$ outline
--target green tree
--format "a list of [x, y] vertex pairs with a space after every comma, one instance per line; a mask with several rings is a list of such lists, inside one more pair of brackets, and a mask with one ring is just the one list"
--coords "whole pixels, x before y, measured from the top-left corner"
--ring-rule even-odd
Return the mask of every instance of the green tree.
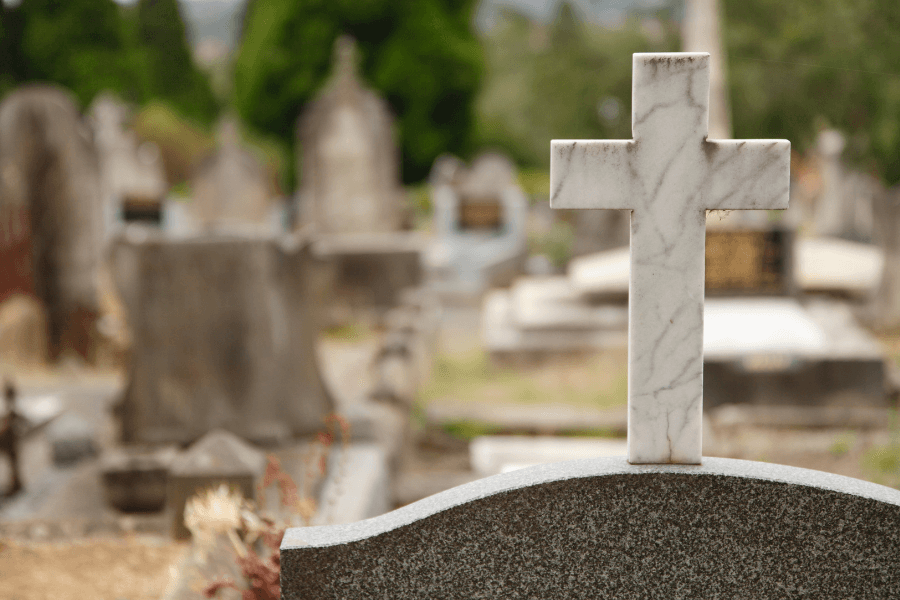
[[19, 13], [0, 1], [0, 97], [16, 86], [22, 79], [23, 68], [21, 50], [21, 43], [22, 25]]
[[249, 6], [243, 22], [243, 35], [234, 73], [234, 102], [243, 119], [263, 132], [278, 137], [285, 145], [293, 146], [294, 125], [304, 103], [314, 98], [329, 74], [334, 40], [345, 32], [357, 40], [363, 78], [386, 98], [396, 115], [403, 158], [403, 179], [413, 182], [425, 177], [436, 155], [448, 151], [465, 154], [470, 150], [474, 123], [473, 99], [481, 83], [483, 57], [481, 47], [471, 30], [474, 0], [254, 0]]
[[795, 149], [804, 151], [814, 142], [817, 132], [824, 126], [834, 127], [850, 134], [847, 155], [872, 170], [888, 184], [900, 183], [900, 35], [900, 4], [893, 0], [795, 0], [788, 2], [773, 0], [724, 0], [725, 35], [729, 64], [729, 82], [735, 137], [773, 137], [790, 139]]
[[187, 115], [205, 122], [211, 121], [218, 110], [208, 80], [194, 65], [187, 40], [185, 25], [176, 0], [138, 0], [136, 18], [137, 37], [148, 74], [150, 94], [154, 97], [167, 99]]
[[550, 140], [556, 138], [626, 139], [631, 137], [630, 111], [633, 52], [672, 51], [678, 48], [677, 26], [671, 16], [664, 13], [653, 16], [651, 21], [659, 27], [656, 36], [649, 35], [637, 17], [630, 18], [620, 28], [608, 29], [580, 22], [568, 4], [563, 4], [555, 21], [549, 25], [533, 22], [512, 11], [504, 11], [497, 26], [490, 32], [485, 41], [488, 68], [486, 82], [478, 101], [480, 143], [500, 147], [525, 165], [548, 167]]
[[22, 0], [21, 4], [11, 11], [4, 9], [4, 26], [10, 17], [17, 22], [19, 54], [11, 59], [19, 62], [19, 70], [15, 78], [20, 82], [36, 80], [54, 82], [70, 89], [84, 105], [98, 92], [105, 89], [121, 90], [131, 88], [135, 77], [128, 67], [128, 50], [124, 40], [119, 9], [113, 0]]

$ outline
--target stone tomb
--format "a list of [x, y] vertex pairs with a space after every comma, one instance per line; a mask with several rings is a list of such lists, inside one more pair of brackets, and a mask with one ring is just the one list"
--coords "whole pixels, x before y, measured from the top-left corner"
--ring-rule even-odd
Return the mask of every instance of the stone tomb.
[[450, 295], [479, 295], [491, 287], [508, 285], [523, 269], [526, 251], [526, 230], [527, 200], [516, 182], [514, 165], [505, 157], [497, 154], [488, 153], [477, 157], [469, 170], [453, 159], [439, 159], [432, 171], [431, 190], [435, 221], [436, 241], [424, 258], [429, 272], [429, 286], [439, 292]]
[[301, 152], [298, 224], [315, 232], [317, 240], [314, 247], [316, 255], [330, 266], [332, 295], [328, 304], [332, 320], [338, 322], [371, 309], [382, 314], [397, 304], [403, 289], [418, 286], [423, 280], [421, 257], [427, 241], [415, 232], [402, 231], [406, 220], [403, 189], [400, 178], [400, 155], [393, 132], [393, 117], [385, 100], [364, 85], [359, 76], [355, 44], [351, 38], [341, 37], [335, 42], [335, 72], [321, 93], [304, 111], [299, 121], [298, 133]]
[[[635, 134], [662, 135], [639, 151], [579, 149], [579, 142], [556, 142], [552, 168], [557, 203], [600, 203], [595, 191], [634, 191], [621, 197], [636, 204], [632, 225], [633, 266], [630, 299], [629, 458], [592, 458], [527, 468], [466, 484], [377, 518], [341, 526], [289, 529], [281, 545], [282, 598], [651, 598], [741, 597], [890, 598], [900, 594], [900, 491], [844, 477], [784, 466], [701, 457], [702, 295], [672, 288], [671, 276], [689, 277], [694, 287], [702, 286], [702, 221], [699, 207], [680, 202], [679, 192], [716, 204], [730, 183], [693, 177], [716, 165], [718, 149], [696, 154], [683, 148], [724, 143], [705, 141], [708, 58], [707, 54], [635, 54], [634, 111]], [[787, 190], [788, 146], [781, 142], [742, 142], [731, 155], [731, 170], [744, 161], [746, 173], [732, 173], [748, 195], [729, 195], [737, 206], [762, 204], [756, 194], [783, 206]], [[685, 168], [681, 178], [664, 169], [661, 181], [682, 184], [655, 186], [644, 195], [636, 172], [653, 181], [653, 165]], [[672, 249], [668, 256], [654, 255], [665, 247]]]
[[105, 93], [96, 98], [90, 107], [90, 117], [99, 158], [102, 191], [104, 200], [104, 217], [108, 232], [119, 221], [139, 221], [157, 225], [161, 223], [163, 200], [168, 187], [159, 148], [149, 142], [140, 143], [135, 134], [127, 128], [127, 123], [131, 118], [130, 109], [112, 96]]
[[261, 482], [266, 466], [266, 454], [227, 431], [217, 430], [209, 433], [173, 461], [167, 480], [166, 501], [172, 535], [176, 539], [187, 539], [191, 535], [185, 525], [183, 515], [188, 499], [206, 489], [213, 489], [222, 484], [239, 491], [244, 498], [257, 500], [257, 485]]
[[223, 428], [252, 441], [265, 443], [320, 430], [325, 416], [333, 411], [333, 401], [321, 380], [315, 357], [315, 342], [321, 322], [322, 286], [308, 239], [298, 236], [286, 237], [223, 235], [172, 240], [159, 234], [132, 228], [113, 244], [112, 266], [127, 312], [134, 343], [128, 384], [121, 407], [122, 440], [132, 443], [190, 443], [215, 428]]
[[73, 97], [59, 88], [41, 85], [29, 85], [10, 93], [0, 104], [0, 302], [13, 294], [22, 293], [39, 298], [47, 314], [48, 346], [50, 358], [57, 358], [63, 351], [74, 350], [85, 358], [90, 358], [92, 329], [99, 312], [98, 279], [103, 247], [103, 219], [98, 159], [90, 131], [82, 119]]
[[300, 204], [300, 223], [313, 226], [319, 233], [332, 234], [391, 232], [400, 230], [403, 220], [402, 191], [399, 174], [399, 151], [393, 136], [393, 118], [386, 102], [361, 82], [358, 71], [355, 43], [350, 37], [340, 37], [334, 45], [335, 71], [323, 91], [303, 112], [298, 125], [298, 139], [302, 155], [298, 171], [301, 175]]
[[218, 149], [201, 162], [193, 174], [192, 181], [193, 194], [192, 213], [199, 228], [207, 230], [256, 227], [266, 231], [279, 232], [272, 226], [280, 220], [274, 217], [278, 210], [270, 174], [253, 154], [241, 147], [237, 121], [227, 117], [221, 120], [218, 126]]

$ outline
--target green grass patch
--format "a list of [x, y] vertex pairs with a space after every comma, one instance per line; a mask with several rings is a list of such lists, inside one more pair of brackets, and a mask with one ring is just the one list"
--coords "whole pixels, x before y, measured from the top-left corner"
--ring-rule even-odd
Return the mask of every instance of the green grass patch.
[[829, 449], [831, 454], [836, 457], [840, 457], [846, 455], [852, 448], [856, 441], [856, 435], [853, 431], [848, 431], [837, 436]]
[[369, 339], [374, 335], [374, 331], [368, 326], [362, 323], [354, 322], [350, 322], [328, 328], [324, 331], [324, 335], [329, 339], [350, 342], [357, 342]]
[[442, 429], [451, 436], [469, 441], [480, 436], [490, 435], [494, 435], [502, 432], [502, 428], [486, 423], [468, 420], [453, 422], [443, 424]]
[[479, 350], [459, 355], [442, 355], [437, 359], [431, 381], [420, 390], [419, 401], [423, 406], [437, 401], [472, 402], [503, 404], [567, 404], [583, 407], [608, 408], [625, 405], [627, 397], [627, 379], [625, 366], [616, 364], [612, 373], [608, 368], [588, 361], [581, 365], [562, 367], [550, 365], [536, 369], [514, 369], [492, 365], [484, 351]]
[[873, 447], [864, 454], [862, 461], [862, 465], [870, 480], [876, 483], [893, 487], [900, 488], [900, 440], [896, 439], [886, 445]]

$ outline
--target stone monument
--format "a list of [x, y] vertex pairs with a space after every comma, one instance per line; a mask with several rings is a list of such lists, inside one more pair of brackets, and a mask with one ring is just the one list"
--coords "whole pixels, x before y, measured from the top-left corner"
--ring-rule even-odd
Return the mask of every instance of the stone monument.
[[267, 230], [273, 221], [274, 195], [269, 175], [264, 167], [254, 155], [241, 147], [238, 126], [234, 119], [225, 117], [219, 124], [218, 140], [219, 148], [200, 163], [192, 180], [193, 202], [193, 211], [197, 224], [204, 229], [216, 229], [253, 226], [261, 226]]
[[655, 598], [894, 597], [900, 594], [900, 491], [844, 477], [782, 466], [725, 459], [700, 458], [702, 348], [695, 336], [702, 332], [704, 215], [706, 207], [786, 207], [790, 144], [784, 141], [707, 141], [708, 54], [635, 54], [633, 91], [634, 141], [553, 141], [551, 200], [557, 206], [609, 207], [632, 210], [631, 345], [629, 371], [629, 458], [592, 458], [537, 466], [490, 477], [432, 496], [383, 516], [346, 525], [287, 530], [281, 548], [281, 590], [283, 599], [339, 597], [344, 598]]
[[430, 184], [434, 211], [436, 239], [425, 258], [431, 280], [428, 284], [440, 293], [479, 294], [491, 287], [508, 284], [522, 271], [526, 253], [526, 233], [527, 201], [516, 181], [515, 166], [506, 156], [488, 152], [477, 157], [470, 168], [466, 168], [460, 161], [442, 156], [434, 165]]
[[107, 231], [111, 229], [112, 224], [119, 220], [135, 220], [159, 223], [161, 216], [161, 207], [168, 187], [159, 150], [154, 143], [146, 142], [140, 143], [133, 131], [127, 130], [127, 123], [131, 117], [129, 108], [109, 94], [101, 94], [93, 102], [90, 109], [90, 115], [99, 157], [101, 184], [104, 201], [104, 214]]
[[[633, 140], [595, 141], [553, 140], [551, 158], [551, 206], [558, 208], [606, 208], [631, 210], [631, 267], [629, 300], [629, 460], [634, 463], [699, 463], [701, 455], [702, 379], [704, 271], [706, 210], [714, 209], [787, 209], [789, 190], [789, 142], [782, 140], [711, 140], [707, 138], [707, 102], [709, 86], [709, 54], [698, 53], [634, 55], [633, 105]], [[665, 366], [660, 357], [680, 357]]]
[[301, 182], [298, 225], [316, 233], [315, 253], [331, 267], [333, 292], [329, 304], [331, 319], [337, 323], [353, 315], [382, 314], [397, 304], [402, 290], [420, 285], [422, 279], [421, 254], [427, 240], [415, 232], [401, 230], [405, 224], [404, 194], [399, 175], [399, 149], [393, 135], [393, 118], [386, 102], [359, 80], [355, 41], [343, 35], [335, 43], [333, 75], [317, 98], [303, 111], [298, 128]]
[[8, 95], [0, 105], [0, 300], [16, 292], [37, 297], [47, 310], [50, 354], [54, 358], [64, 350], [74, 350], [85, 357], [89, 353], [92, 326], [99, 311], [97, 288], [103, 238], [103, 223], [98, 159], [90, 131], [83, 121], [71, 95], [56, 87], [34, 85], [21, 88]]
[[402, 224], [402, 192], [399, 176], [399, 152], [393, 136], [393, 118], [387, 103], [360, 81], [354, 40], [345, 36], [336, 40], [334, 73], [322, 92], [304, 111], [299, 121], [298, 136], [302, 158], [297, 171], [301, 173], [300, 208], [300, 223], [311, 224], [321, 233], [369, 233], [398, 231]]
[[334, 410], [333, 400], [321, 380], [315, 356], [315, 342], [321, 323], [322, 287], [308, 239], [298, 234], [289, 238], [227, 234], [170, 240], [160, 233], [131, 228], [112, 243], [113, 272], [124, 303], [134, 343], [128, 384], [121, 407], [122, 440], [131, 444], [189, 443], [218, 427], [253, 441], [269, 443], [320, 430], [324, 417]]

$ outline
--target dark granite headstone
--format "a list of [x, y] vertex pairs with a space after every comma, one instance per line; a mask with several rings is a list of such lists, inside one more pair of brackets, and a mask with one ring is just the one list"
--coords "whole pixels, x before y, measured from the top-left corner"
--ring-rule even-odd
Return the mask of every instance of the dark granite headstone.
[[836, 475], [763, 463], [704, 457], [703, 466], [631, 465], [622, 458], [605, 458], [544, 465], [488, 478], [444, 492], [377, 518], [346, 525], [288, 530], [281, 547], [283, 599], [438, 598], [889, 598], [900, 597], [900, 491]]

